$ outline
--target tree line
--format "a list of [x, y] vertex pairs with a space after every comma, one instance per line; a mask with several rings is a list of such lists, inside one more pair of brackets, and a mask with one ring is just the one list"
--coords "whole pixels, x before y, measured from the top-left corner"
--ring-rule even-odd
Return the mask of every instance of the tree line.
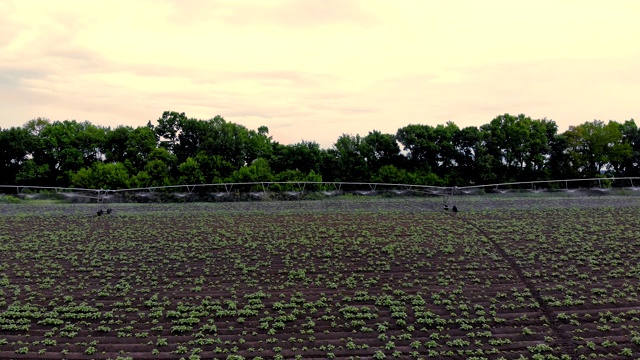
[[508, 114], [498, 116], [485, 125], [460, 128], [451, 122], [437, 126], [411, 124], [399, 129], [394, 135], [372, 130], [366, 136], [342, 134], [329, 149], [322, 149], [314, 140], [285, 145], [274, 141], [265, 126], [252, 130], [218, 116], [208, 120], [189, 118], [183, 113], [166, 110], [157, 121], [140, 127], [120, 126], [113, 128], [94, 125], [87, 121], [52, 121], [42, 118], [30, 120], [22, 126], [0, 129], [0, 184], [116, 189], [123, 188], [230, 182], [279, 181], [378, 182], [454, 186], [476, 185], [492, 183], [593, 177], [604, 174], [618, 176], [640, 176], [640, 134], [634, 119], [623, 122], [594, 120], [572, 127], [560, 134], [555, 121]]

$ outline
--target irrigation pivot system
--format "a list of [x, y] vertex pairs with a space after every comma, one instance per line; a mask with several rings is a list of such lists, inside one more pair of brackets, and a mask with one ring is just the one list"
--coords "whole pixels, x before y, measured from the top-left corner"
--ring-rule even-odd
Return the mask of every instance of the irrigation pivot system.
[[607, 177], [605, 178], [570, 179], [501, 183], [450, 187], [410, 184], [353, 182], [308, 182], [304, 181], [282, 182], [252, 182], [174, 185], [170, 186], [128, 188], [124, 189], [99, 189], [12, 185], [0, 185], [0, 192], [18, 194], [27, 198], [36, 197], [38, 193], [45, 192], [60, 194], [66, 198], [96, 202], [105, 213], [108, 209], [103, 209], [106, 202], [120, 202], [118, 195], [128, 195], [139, 198], [147, 198], [157, 194], [168, 194], [178, 199], [197, 193], [211, 194], [214, 199], [239, 193], [246, 193], [257, 199], [270, 192], [279, 192], [293, 198], [305, 193], [316, 193], [322, 196], [332, 196], [348, 193], [359, 195], [374, 195], [382, 192], [394, 195], [412, 195], [441, 196], [445, 210], [451, 205], [452, 197], [460, 195], [476, 195], [489, 193], [502, 194], [514, 192], [563, 192], [578, 195], [594, 195], [615, 192], [629, 194], [640, 190], [635, 184], [640, 183], [640, 177]]

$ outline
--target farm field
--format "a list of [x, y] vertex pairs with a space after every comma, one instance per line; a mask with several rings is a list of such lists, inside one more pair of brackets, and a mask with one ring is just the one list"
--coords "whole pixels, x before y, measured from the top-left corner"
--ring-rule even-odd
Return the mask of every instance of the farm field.
[[453, 359], [640, 359], [640, 197], [607, 196], [591, 197], [486, 197], [457, 198], [460, 213], [441, 212], [439, 199], [389, 198], [278, 202], [167, 204], [114, 204], [111, 216], [95, 217], [96, 205], [70, 204], [0, 204], [0, 358], [97, 359], [275, 359], [279, 358], [322, 359], [444, 358]]

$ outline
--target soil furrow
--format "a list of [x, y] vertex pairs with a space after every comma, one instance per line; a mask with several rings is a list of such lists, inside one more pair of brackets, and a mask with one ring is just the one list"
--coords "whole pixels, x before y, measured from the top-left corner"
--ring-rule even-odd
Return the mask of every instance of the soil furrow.
[[549, 326], [556, 338], [563, 352], [568, 355], [572, 355], [576, 349], [576, 345], [570, 337], [565, 332], [560, 329], [561, 324], [556, 321], [553, 311], [549, 306], [542, 298], [538, 290], [524, 275], [523, 271], [514, 259], [506, 253], [506, 252], [489, 234], [480, 227], [472, 222], [452, 214], [463, 222], [477, 231], [488, 240], [503, 259], [508, 263], [515, 273], [521, 283], [531, 290], [531, 293], [533, 297], [540, 306], [540, 310], [545, 318], [547, 319]]

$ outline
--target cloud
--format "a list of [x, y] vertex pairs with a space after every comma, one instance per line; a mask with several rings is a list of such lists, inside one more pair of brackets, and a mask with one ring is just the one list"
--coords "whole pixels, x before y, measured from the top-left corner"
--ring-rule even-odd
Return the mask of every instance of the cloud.
[[[251, 128], [266, 124], [276, 140], [285, 143], [306, 140], [318, 141], [323, 147], [330, 147], [341, 133], [365, 134], [374, 129], [393, 134], [397, 129], [410, 123], [440, 124], [450, 120], [461, 126], [482, 125], [501, 113], [524, 113], [535, 118], [547, 117], [556, 120], [561, 127], [592, 120], [593, 114], [625, 120], [632, 114], [611, 112], [612, 105], [628, 110], [634, 94], [640, 93], [636, 80], [625, 81], [625, 74], [633, 74], [636, 59], [579, 61], [557, 60], [490, 64], [482, 66], [453, 68], [448, 71], [458, 74], [460, 78], [443, 82], [439, 73], [408, 74], [386, 78], [362, 89], [350, 90], [334, 85], [341, 81], [334, 76], [283, 71], [212, 72], [201, 78], [198, 71], [185, 68], [115, 64], [87, 55], [66, 52], [59, 57], [79, 58], [78, 64], [88, 69], [102, 72], [81, 72], [74, 78], [72, 70], [68, 73], [59, 72], [43, 76], [43, 72], [18, 72], [14, 69], [5, 73], [22, 80], [20, 93], [27, 97], [35, 96], [31, 107], [43, 106], [32, 117], [88, 119], [97, 124], [112, 125], [137, 123], [142, 126], [148, 119], [154, 121], [165, 110], [185, 111], [188, 116], [205, 119], [218, 115]], [[612, 99], [605, 96], [612, 86], [623, 86], [629, 95]], [[56, 112], [64, 116], [53, 116], [47, 111]]]
[[197, 26], [204, 22], [219, 21], [230, 26], [269, 26], [287, 28], [309, 28], [339, 24], [368, 27], [379, 23], [379, 19], [364, 8], [358, 0], [307, 0], [303, 1], [295, 0], [267, 1], [212, 1], [204, 2], [196, 0], [168, 0], [171, 10], [167, 15], [169, 21], [175, 25], [186, 26]]
[[[634, 1], [619, 6], [585, 3], [528, 2], [526, 6], [501, 2], [465, 2], [346, 0], [187, 0], [90, 2], [69, 0], [62, 3], [23, 0], [0, 2], [0, 121], [0, 126], [19, 125], [39, 115], [53, 119], [87, 119], [100, 125], [143, 125], [167, 110], [184, 111], [191, 117], [206, 119], [218, 115], [251, 128], [266, 124], [277, 141], [315, 140], [327, 148], [343, 133], [364, 134], [374, 129], [390, 133], [410, 123], [438, 124], [451, 120], [460, 126], [480, 125], [505, 112], [555, 119], [560, 124], [575, 124], [595, 118], [627, 119], [637, 113], [637, 95], [640, 91], [638, 26], [634, 19]], [[580, 5], [581, 17], [573, 16], [576, 4]]]
[[633, 112], [634, 94], [640, 93], [640, 84], [637, 80], [636, 64], [640, 63], [640, 56], [623, 59], [557, 59], [541, 61], [499, 62], [480, 66], [460, 67], [451, 70], [460, 74], [462, 80], [442, 83], [435, 81], [437, 74], [416, 74], [387, 79], [376, 83], [365, 92], [366, 101], [390, 105], [381, 111], [389, 113], [401, 103], [404, 107], [402, 113], [410, 118], [405, 122], [414, 122], [436, 124], [451, 120], [460, 126], [479, 125], [486, 123], [496, 116], [506, 112], [516, 114], [523, 113], [535, 118], [553, 118], [562, 129], [596, 118], [624, 120], [634, 116]]
[[0, 3], [0, 24], [2, 24], [2, 31], [0, 31], [0, 48], [8, 47], [16, 38], [20, 33], [26, 26], [12, 19], [11, 16], [15, 11], [15, 7], [10, 3]]
[[13, 66], [14, 67], [9, 66], [0, 68], [0, 87], [7, 88], [15, 90], [20, 86], [23, 80], [28, 79], [38, 79], [43, 77], [45, 73], [37, 69], [23, 67]]

